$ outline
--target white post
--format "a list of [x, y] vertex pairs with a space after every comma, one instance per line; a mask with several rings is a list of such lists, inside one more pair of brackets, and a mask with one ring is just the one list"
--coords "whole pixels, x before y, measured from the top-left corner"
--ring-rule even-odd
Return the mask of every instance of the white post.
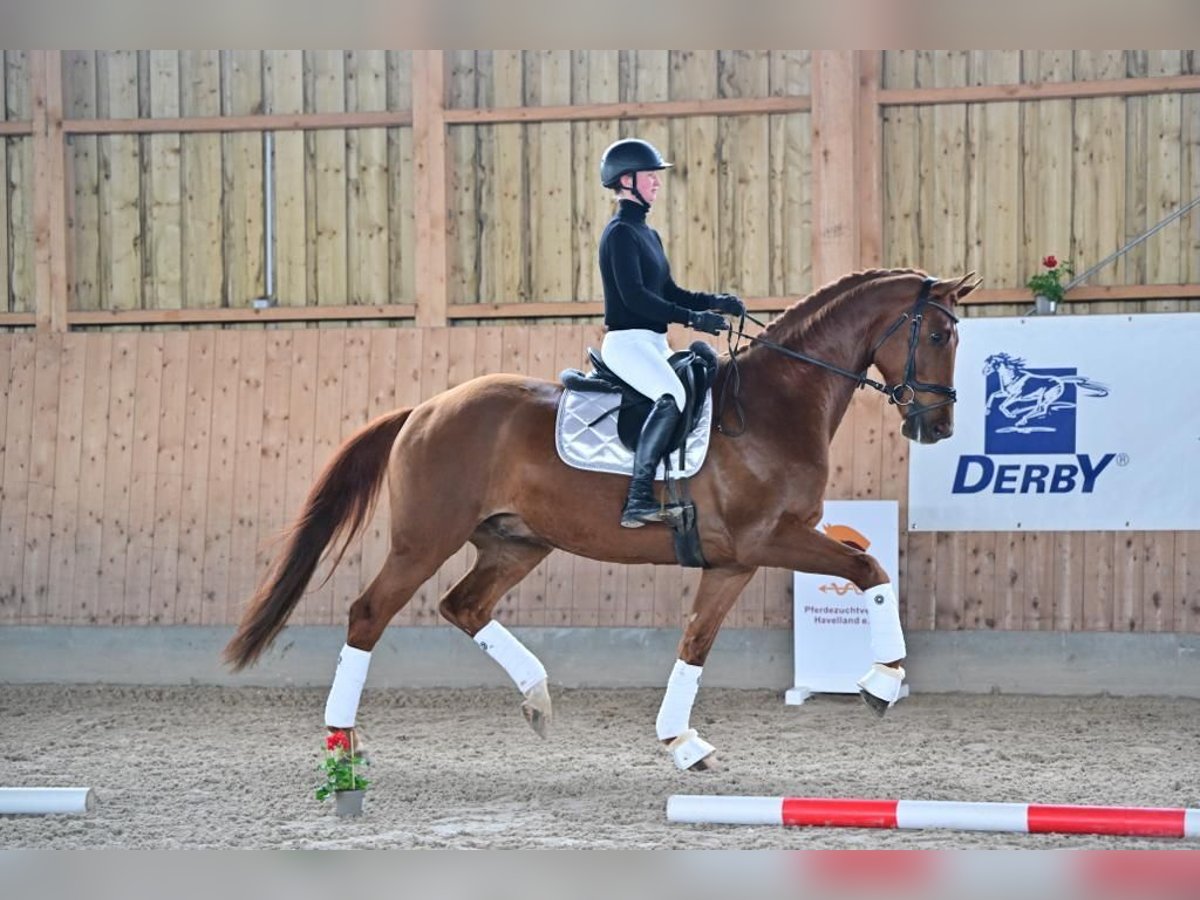
[[0, 791], [0, 815], [27, 814], [37, 815], [50, 814], [79, 814], [89, 812], [95, 808], [95, 795], [91, 788], [12, 788], [2, 787]]

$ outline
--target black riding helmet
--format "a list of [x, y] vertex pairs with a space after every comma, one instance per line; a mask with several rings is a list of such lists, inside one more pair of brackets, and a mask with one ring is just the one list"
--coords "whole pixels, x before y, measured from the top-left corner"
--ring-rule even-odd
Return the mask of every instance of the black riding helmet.
[[[672, 163], [667, 162], [656, 148], [646, 141], [633, 138], [617, 140], [605, 150], [600, 162], [600, 178], [604, 187], [612, 189], [618, 188], [621, 176], [642, 171], [656, 171], [672, 167]], [[632, 192], [643, 205], [650, 206], [638, 191], [635, 182]]]

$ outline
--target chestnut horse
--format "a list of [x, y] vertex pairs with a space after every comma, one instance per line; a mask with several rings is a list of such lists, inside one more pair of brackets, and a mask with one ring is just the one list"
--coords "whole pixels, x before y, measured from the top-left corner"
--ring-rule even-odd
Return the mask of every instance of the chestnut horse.
[[[352, 730], [371, 652], [387, 625], [442, 563], [468, 541], [477, 551], [473, 567], [440, 600], [439, 611], [503, 666], [526, 697], [521, 709], [540, 735], [552, 716], [545, 670], [534, 655], [491, 616], [497, 601], [556, 548], [606, 562], [675, 564], [671, 532], [662, 525], [631, 530], [618, 526], [627, 478], [571, 469], [554, 452], [554, 429], [561, 384], [515, 375], [490, 375], [473, 379], [411, 408], [397, 410], [366, 425], [339, 448], [314, 485], [273, 569], [250, 602], [224, 656], [236, 671], [254, 662], [283, 628], [330, 544], [340, 541], [333, 565], [366, 522], [386, 474], [390, 501], [390, 550], [381, 570], [349, 610], [348, 631], [326, 710], [326, 726]], [[708, 768], [713, 750], [688, 724], [701, 669], [730, 607], [759, 567], [768, 566], [843, 577], [867, 593], [873, 657], [877, 662], [859, 683], [864, 697], [880, 714], [900, 697], [905, 652], [896, 598], [888, 575], [873, 557], [817, 531], [828, 473], [830, 443], [857, 387], [871, 386], [886, 394], [903, 418], [902, 435], [924, 444], [952, 434], [953, 375], [957, 338], [955, 304], [979, 284], [972, 275], [940, 281], [910, 268], [853, 273], [791, 306], [746, 347], [722, 355], [713, 396], [725, 399], [704, 465], [690, 483], [706, 561], [656, 725], [680, 769]], [[873, 363], [886, 380], [881, 385], [865, 374]]]

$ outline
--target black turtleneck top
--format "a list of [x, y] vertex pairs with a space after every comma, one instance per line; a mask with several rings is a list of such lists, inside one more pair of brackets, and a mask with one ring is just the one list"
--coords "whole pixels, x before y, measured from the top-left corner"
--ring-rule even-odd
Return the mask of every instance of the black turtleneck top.
[[599, 261], [605, 300], [605, 324], [608, 330], [644, 329], [665, 333], [669, 322], [687, 324], [690, 312], [710, 309], [715, 299], [713, 294], [688, 291], [677, 286], [672, 279], [661, 239], [656, 231], [646, 224], [647, 208], [635, 202], [622, 200], [616, 213], [606, 226], [599, 242]]

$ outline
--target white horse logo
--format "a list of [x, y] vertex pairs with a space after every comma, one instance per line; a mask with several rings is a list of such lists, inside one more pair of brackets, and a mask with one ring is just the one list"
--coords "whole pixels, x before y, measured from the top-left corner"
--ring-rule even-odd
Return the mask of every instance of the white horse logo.
[[1008, 420], [1015, 420], [1014, 424], [998, 429], [999, 433], [1014, 432], [1023, 433], [1055, 431], [1053, 427], [1045, 425], [1029, 425], [1031, 421], [1046, 417], [1050, 412], [1076, 406], [1072, 402], [1061, 400], [1067, 385], [1072, 384], [1092, 397], [1105, 397], [1110, 393], [1107, 386], [1082, 376], [1060, 376], [1027, 372], [1025, 360], [1005, 353], [997, 353], [986, 358], [983, 373], [985, 377], [994, 372], [999, 376], [1000, 388], [988, 396], [985, 408], [985, 416], [991, 411], [994, 401], [1000, 400], [999, 410]]

